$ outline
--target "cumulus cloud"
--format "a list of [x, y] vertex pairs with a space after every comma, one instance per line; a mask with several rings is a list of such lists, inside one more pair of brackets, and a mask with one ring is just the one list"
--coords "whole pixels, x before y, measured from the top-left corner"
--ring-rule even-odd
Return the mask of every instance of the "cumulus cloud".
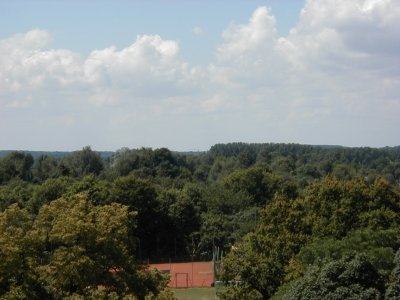
[[[312, 1], [307, 1], [306, 5], [301, 14], [299, 23], [289, 38], [300, 47], [303, 53], [303, 58], [306, 58], [307, 52], [312, 52], [316, 58], [320, 59], [328, 65], [328, 61], [335, 61], [335, 65], [352, 66], [358, 68], [386, 68], [390, 65], [390, 61], [395, 62], [400, 49], [399, 25], [400, 7], [394, 0], [384, 0], [380, 1], [372, 0], [338, 1], [329, 0], [324, 2]], [[322, 62], [316, 59], [316, 63]]]
[[52, 91], [72, 93], [81, 93], [83, 99], [88, 98], [93, 104], [101, 104], [118, 102], [118, 98], [124, 95], [133, 98], [138, 95], [145, 98], [159, 97], [163, 95], [168, 96], [181, 93], [189, 83], [185, 78], [192, 76], [193, 72], [186, 63], [179, 60], [179, 46], [177, 42], [170, 40], [164, 40], [159, 36], [141, 35], [129, 46], [120, 50], [115, 47], [111, 47], [92, 51], [84, 60], [80, 55], [64, 49], [49, 49], [50, 35], [46, 30], [33, 30], [24, 34], [18, 34], [8, 39], [0, 41], [0, 82], [4, 101], [21, 101], [37, 94], [36, 98], [41, 98], [41, 94]]
[[0, 41], [0, 97], [4, 104], [16, 107], [24, 107], [36, 102], [43, 100], [44, 93], [55, 93], [61, 89], [68, 88], [72, 84], [80, 82], [82, 75], [80, 56], [68, 50], [57, 49], [59, 50], [46, 49], [51, 41], [51, 36], [47, 31], [35, 29], [24, 34], [18, 34], [10, 38]]
[[[400, 33], [399, 26], [400, 8], [395, 1], [388, 0], [380, 1], [367, 0], [345, 1], [313, 1], [307, 1], [301, 14], [299, 23], [286, 40], [290, 48], [286, 49], [286, 55], [303, 67], [297, 76], [307, 80], [298, 80], [306, 96], [318, 95], [315, 84], [322, 87], [326, 98], [333, 111], [350, 115], [360, 113], [374, 115], [377, 107], [385, 106], [386, 97], [382, 97], [384, 82], [397, 80], [400, 65], [399, 52], [395, 50], [400, 44]], [[309, 79], [314, 85], [306, 84]]]
[[[400, 109], [400, 6], [397, 0], [307, 0], [296, 25], [287, 36], [279, 36], [276, 29], [277, 21], [268, 7], [258, 7], [244, 24], [231, 24], [222, 32], [221, 41], [215, 51], [215, 58], [206, 65], [193, 67], [182, 59], [180, 45], [175, 40], [166, 40], [157, 35], [139, 35], [131, 45], [121, 49], [111, 46], [107, 48], [94, 50], [86, 57], [65, 49], [50, 49], [52, 36], [47, 31], [35, 29], [0, 41], [0, 103], [11, 109], [21, 109], [36, 105], [44, 107], [58, 106], [63, 120], [79, 120], [78, 109], [87, 112], [95, 109], [99, 115], [108, 118], [109, 122], [95, 121], [106, 130], [116, 130], [117, 123], [122, 121], [127, 131], [120, 136], [128, 136], [135, 128], [153, 126], [141, 140], [149, 141], [148, 136], [154, 134], [154, 139], [161, 138], [157, 131], [162, 132], [166, 123], [179, 132], [202, 131], [206, 145], [223, 140], [221, 136], [232, 136], [232, 132], [239, 133], [234, 140], [255, 141], [281, 141], [346, 144], [368, 144], [372, 133], [380, 136], [376, 143], [389, 143], [396, 139]], [[178, 137], [171, 136], [171, 143], [184, 143]], [[213, 131], [213, 140], [208, 140], [205, 133]], [[201, 34], [203, 29], [196, 27], [192, 33]], [[203, 125], [210, 130], [199, 130]], [[385, 136], [378, 133], [384, 130]]]
[[[208, 71], [213, 82], [215, 82], [226, 91], [227, 97], [231, 101], [239, 101], [244, 105], [251, 105], [247, 100], [256, 98], [262, 94], [264, 98], [268, 98], [272, 90], [279, 90], [282, 85], [287, 79], [287, 66], [286, 59], [278, 49], [279, 39], [276, 28], [276, 21], [269, 8], [265, 7], [260, 7], [254, 11], [247, 24], [231, 24], [222, 34], [223, 42], [216, 48], [216, 60], [208, 66]], [[240, 106], [239, 102], [234, 105]], [[235, 98], [230, 96], [235, 94]], [[230, 105], [233, 103], [226, 103]]]
[[120, 92], [125, 93], [127, 97], [133, 98], [137, 96], [148, 98], [168, 96], [181, 93], [186, 83], [186, 78], [191, 72], [186, 63], [182, 62], [178, 57], [179, 49], [177, 42], [169, 40], [163, 40], [159, 35], [152, 36], [145, 35], [137, 37], [136, 41], [128, 47], [119, 50], [114, 47], [93, 51], [84, 62], [84, 71], [87, 81], [96, 86], [101, 86], [111, 91]]
[[[400, 5], [392, 0], [377, 1], [365, 0], [348, 1], [342, 0], [331, 0], [325, 1], [307, 0], [298, 22], [287, 37], [278, 37], [276, 31], [276, 22], [269, 9], [264, 7], [258, 8], [253, 14], [247, 24], [232, 25], [222, 34], [223, 42], [216, 51], [217, 59], [209, 69], [213, 79], [220, 84], [229, 95], [230, 103], [234, 102], [244, 113], [248, 112], [247, 120], [256, 127], [266, 123], [275, 122], [276, 126], [275, 130], [283, 136], [290, 136], [289, 140], [304, 141], [309, 137], [314, 135], [314, 139], [333, 143], [352, 144], [367, 144], [371, 138], [368, 133], [371, 128], [383, 130], [380, 123], [391, 124], [384, 129], [387, 133], [400, 125], [398, 117], [400, 102], [400, 87], [399, 83], [400, 57], [398, 49], [400, 42]], [[345, 134], [346, 128], [351, 128], [357, 132]], [[329, 132], [335, 133], [329, 142]], [[262, 116], [257, 124], [257, 115]]]
[[260, 7], [255, 10], [250, 19], [248, 24], [240, 25], [231, 24], [229, 28], [223, 32], [222, 36], [224, 43], [217, 48], [219, 59], [230, 59], [245, 54], [258, 53], [262, 48], [266, 50], [272, 46], [276, 38], [276, 22], [275, 17], [271, 15], [271, 11], [266, 7]]

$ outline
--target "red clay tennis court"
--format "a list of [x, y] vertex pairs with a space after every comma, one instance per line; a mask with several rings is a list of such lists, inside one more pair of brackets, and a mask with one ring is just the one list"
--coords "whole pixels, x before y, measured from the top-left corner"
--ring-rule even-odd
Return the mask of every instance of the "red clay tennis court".
[[211, 287], [213, 283], [214, 279], [213, 265], [212, 262], [188, 262], [184, 263], [172, 263], [150, 264], [149, 267], [151, 269], [156, 269], [162, 272], [168, 273], [170, 277], [169, 287], [174, 288], [180, 288], [203, 287]]

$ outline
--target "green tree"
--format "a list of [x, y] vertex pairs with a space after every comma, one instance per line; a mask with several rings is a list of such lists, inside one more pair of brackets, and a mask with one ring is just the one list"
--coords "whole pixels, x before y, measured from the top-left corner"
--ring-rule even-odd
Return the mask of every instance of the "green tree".
[[[393, 267], [393, 260], [396, 249], [400, 246], [399, 233], [399, 229], [374, 230], [366, 228], [351, 232], [343, 238], [339, 240], [332, 238], [316, 239], [303, 247], [292, 263], [297, 268], [292, 273], [304, 274], [310, 265], [317, 265], [321, 267], [325, 261], [339, 260], [344, 257], [359, 254], [364, 255], [378, 271], [385, 281], [386, 281]], [[295, 278], [296, 276], [287, 275], [287, 277]]]
[[283, 281], [285, 276], [285, 267], [293, 256], [297, 253], [307, 240], [307, 229], [303, 223], [304, 215], [304, 211], [300, 208], [298, 203], [287, 198], [282, 195], [276, 197], [262, 212], [260, 219], [260, 223], [256, 231], [245, 236], [242, 241], [234, 245], [231, 252], [225, 257], [223, 262], [224, 266], [222, 277], [227, 282], [234, 280], [239, 280], [240, 284], [233, 289], [228, 289], [223, 295], [224, 299], [237, 299], [241, 293], [248, 292], [256, 293], [262, 299], [268, 299], [272, 296]]
[[18, 151], [14, 151], [9, 154], [0, 160], [0, 184], [8, 181], [14, 178], [18, 178], [25, 181], [32, 181], [32, 167], [34, 160], [31, 154], [23, 152]]
[[152, 258], [157, 252], [157, 232], [159, 228], [158, 222], [159, 222], [157, 195], [154, 185], [150, 180], [139, 178], [131, 175], [124, 177], [119, 177], [114, 181], [112, 190], [111, 201], [122, 204], [127, 205], [131, 211], [135, 211], [138, 213], [137, 220], [137, 236], [139, 244], [138, 254], [143, 258]]
[[172, 153], [171, 151], [166, 148], [162, 148], [154, 150], [153, 155], [153, 159], [154, 161], [156, 174], [159, 176], [171, 177], [175, 177], [177, 176], [179, 172], [179, 168], [178, 163], [175, 157]]
[[259, 165], [243, 170], [239, 170], [234, 172], [225, 178], [223, 182], [224, 182], [225, 186], [237, 193], [238, 192], [244, 192], [248, 194], [252, 199], [253, 205], [263, 206], [269, 201], [271, 200], [282, 184], [282, 178], [269, 172], [265, 166]]
[[392, 279], [389, 286], [388, 287], [385, 294], [385, 300], [391, 300], [400, 299], [400, 250], [398, 250], [394, 258], [394, 268], [392, 272]]
[[57, 299], [77, 294], [83, 296], [88, 295], [102, 285], [107, 291], [121, 295], [132, 294], [142, 299], [150, 292], [157, 293], [159, 284], [162, 279], [161, 275], [156, 278], [151, 272], [147, 272], [135, 262], [132, 255], [136, 248], [134, 233], [136, 214], [129, 211], [128, 207], [117, 203], [101, 206], [94, 206], [83, 193], [66, 198], [61, 198], [43, 206], [33, 224], [31, 236], [34, 240], [39, 242], [42, 248], [41, 254], [38, 258], [38, 271], [45, 290]]
[[305, 192], [304, 203], [304, 208], [308, 211], [307, 222], [312, 229], [312, 235], [321, 237], [328, 236], [339, 238], [345, 236], [348, 232], [358, 228], [367, 227], [371, 227], [375, 229], [386, 229], [400, 224], [399, 210], [400, 206], [399, 201], [400, 197], [398, 192], [385, 181], [379, 178], [371, 185], [361, 179], [355, 179], [347, 181], [338, 180], [332, 177], [328, 177], [320, 181], [315, 183], [308, 187]]
[[32, 184], [23, 181], [19, 179], [14, 179], [10, 181], [5, 185], [0, 185], [0, 211], [4, 211], [10, 204], [18, 203], [20, 207], [25, 207], [30, 200], [32, 196], [34, 190], [34, 186]]
[[199, 250], [203, 256], [211, 258], [213, 247], [218, 247], [222, 250], [229, 251], [230, 247], [240, 238], [254, 228], [258, 215], [258, 209], [252, 205], [252, 198], [246, 191], [235, 191], [222, 184], [218, 184], [209, 188], [204, 193], [204, 200], [208, 209], [201, 214], [201, 225], [199, 233], [200, 240], [199, 244]]
[[16, 203], [7, 208], [4, 212], [0, 213], [0, 299], [48, 299], [49, 295], [39, 284], [39, 277], [35, 269], [35, 258], [37, 254], [37, 241], [33, 240], [29, 237], [29, 232], [32, 226], [33, 221], [30, 215], [26, 209], [20, 209]]
[[191, 256], [193, 259], [197, 254], [197, 248], [194, 238], [194, 233], [198, 231], [200, 227], [200, 213], [199, 208], [196, 204], [196, 199], [192, 199], [190, 192], [186, 189], [179, 190], [177, 189], [169, 189], [161, 192], [158, 198], [160, 205], [160, 209], [159, 213], [160, 217], [164, 214], [166, 228], [160, 228], [158, 229], [161, 233], [159, 238], [160, 242], [169, 246], [169, 257], [186, 257]]
[[36, 182], [42, 182], [49, 178], [54, 178], [59, 176], [58, 164], [58, 160], [55, 158], [50, 156], [44, 155], [43, 155], [35, 159], [34, 163], [32, 167], [32, 171], [33, 181]]
[[140, 161], [140, 157], [139, 156], [135, 150], [131, 150], [128, 148], [124, 148], [117, 150], [113, 156], [111, 162], [111, 168], [115, 171], [118, 176], [126, 176], [133, 170], [139, 168]]
[[82, 150], [73, 152], [73, 153], [67, 156], [61, 161], [59, 166], [61, 175], [70, 175], [76, 177], [82, 177], [86, 175], [92, 174], [99, 175], [104, 168], [103, 162], [99, 154], [91, 149], [90, 146], [85, 146]]
[[354, 258], [348, 257], [327, 263], [320, 268], [314, 267], [309, 270], [304, 277], [300, 279], [282, 299], [285, 300], [295, 300], [344, 299], [354, 299], [377, 300], [381, 299], [384, 291], [384, 285], [378, 273], [371, 263], [364, 256], [355, 256]]
[[103, 204], [110, 204], [112, 201], [112, 189], [113, 185], [109, 181], [101, 180], [98, 176], [97, 178], [94, 174], [90, 174], [77, 181], [72, 182], [70, 185], [67, 192], [73, 194], [84, 192], [88, 197], [88, 198], [92, 203], [100, 205]]
[[39, 185], [35, 185], [33, 190], [32, 195], [28, 202], [27, 201], [26, 206], [33, 214], [37, 214], [42, 206], [50, 202], [59, 198], [66, 193], [70, 187], [74, 184], [75, 180], [69, 177], [60, 177], [53, 179], [48, 179]]

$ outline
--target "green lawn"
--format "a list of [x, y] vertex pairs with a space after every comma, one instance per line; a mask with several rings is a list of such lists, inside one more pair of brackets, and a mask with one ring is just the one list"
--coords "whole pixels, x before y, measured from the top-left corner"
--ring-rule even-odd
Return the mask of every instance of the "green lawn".
[[171, 289], [174, 293], [175, 297], [179, 300], [214, 300], [215, 298], [215, 289], [213, 288], [188, 288], [186, 289]]

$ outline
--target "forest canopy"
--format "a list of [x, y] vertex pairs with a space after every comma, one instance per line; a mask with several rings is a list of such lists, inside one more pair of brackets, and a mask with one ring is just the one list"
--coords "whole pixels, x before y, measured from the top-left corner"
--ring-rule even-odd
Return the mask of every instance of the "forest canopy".
[[97, 152], [88, 147], [69, 153], [3, 151], [0, 160], [0, 294], [1, 299], [62, 299], [70, 297], [99, 298], [113, 297], [138, 299], [155, 298], [165, 288], [167, 280], [163, 275], [145, 270], [148, 262], [211, 260], [215, 249], [223, 253], [222, 265], [217, 274], [219, 280], [238, 283], [227, 285], [218, 292], [221, 299], [312, 299], [330, 298], [395, 299], [400, 295], [398, 288], [400, 213], [400, 147], [374, 148], [350, 148], [335, 146], [315, 146], [292, 144], [255, 144], [234, 143], [216, 145], [206, 152], [180, 153], [164, 148], [121, 149], [114, 152]]

